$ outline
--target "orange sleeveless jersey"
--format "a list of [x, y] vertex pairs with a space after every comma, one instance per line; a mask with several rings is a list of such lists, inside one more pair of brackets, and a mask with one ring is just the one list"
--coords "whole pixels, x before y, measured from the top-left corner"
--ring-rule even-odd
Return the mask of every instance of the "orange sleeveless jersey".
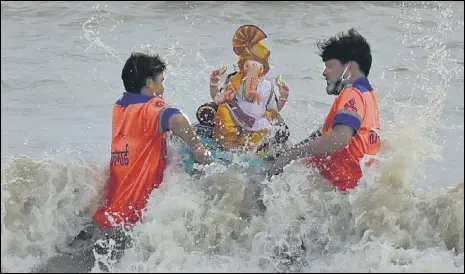
[[[345, 87], [336, 99], [325, 121], [322, 134], [329, 134], [337, 123], [349, 126], [354, 129], [354, 135], [347, 146], [335, 152], [305, 159], [305, 161], [318, 169], [321, 175], [333, 183], [342, 191], [357, 186], [359, 179], [363, 176], [360, 164], [362, 159], [367, 155], [374, 155], [378, 153], [380, 149], [380, 139], [377, 132], [380, 128], [380, 124], [378, 103], [376, 95], [367, 78], [364, 77], [356, 81], [353, 85]], [[367, 162], [368, 166], [372, 162]]]
[[160, 120], [161, 114], [167, 104], [162, 98], [125, 92], [122, 98], [116, 102], [113, 108], [112, 137], [110, 169], [110, 175], [106, 200], [104, 206], [97, 211], [94, 216], [94, 220], [100, 227], [109, 227], [117, 225], [133, 225], [140, 220], [142, 211], [152, 190], [160, 185], [163, 179], [163, 173], [166, 166], [166, 154], [167, 148], [166, 143], [167, 133], [163, 133], [160, 127]]

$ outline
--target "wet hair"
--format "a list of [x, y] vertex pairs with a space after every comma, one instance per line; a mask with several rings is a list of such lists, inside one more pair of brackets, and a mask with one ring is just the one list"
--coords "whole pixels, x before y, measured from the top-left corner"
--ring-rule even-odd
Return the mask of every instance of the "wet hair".
[[150, 77], [157, 77], [161, 73], [166, 70], [166, 66], [165, 62], [161, 59], [159, 55], [153, 55], [141, 53], [132, 53], [130, 57], [127, 60], [122, 70], [121, 78], [122, 78], [125, 89], [127, 92], [136, 93], [140, 93], [142, 88], [145, 86], [146, 79]]
[[317, 42], [317, 46], [320, 51], [319, 57], [322, 57], [323, 62], [333, 59], [339, 60], [343, 65], [350, 61], [354, 61], [358, 64], [361, 71], [368, 77], [371, 68], [372, 58], [370, 46], [363, 36], [358, 33], [354, 28], [350, 28], [347, 33], [342, 32], [326, 40]]

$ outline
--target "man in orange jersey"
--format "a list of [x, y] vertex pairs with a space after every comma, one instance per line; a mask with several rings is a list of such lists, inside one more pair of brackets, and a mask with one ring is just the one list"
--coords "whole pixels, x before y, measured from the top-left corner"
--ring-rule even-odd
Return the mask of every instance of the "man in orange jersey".
[[94, 220], [100, 227], [110, 227], [120, 225], [133, 225], [140, 220], [142, 211], [152, 190], [162, 183], [164, 169], [166, 165], [167, 136], [168, 130], [182, 139], [191, 147], [192, 154], [201, 165], [210, 163], [210, 153], [196, 135], [188, 120], [179, 109], [168, 106], [167, 102], [162, 97], [164, 90], [163, 84], [166, 65], [159, 57], [137, 53], [131, 55], [123, 68], [122, 77], [126, 91], [121, 98], [115, 104], [113, 110], [112, 143], [111, 147], [110, 180], [105, 205], [96, 212]]
[[[93, 218], [94, 222], [104, 231], [107, 231], [106, 238], [123, 238], [121, 227], [130, 228], [140, 221], [149, 196], [154, 188], [158, 188], [163, 179], [163, 175], [166, 165], [167, 139], [169, 131], [183, 140], [190, 146], [192, 154], [200, 164], [209, 164], [211, 160], [210, 153], [196, 135], [188, 120], [179, 109], [170, 107], [163, 98], [164, 87], [163, 87], [165, 64], [158, 55], [153, 56], [140, 53], [133, 53], [127, 60], [123, 68], [121, 77], [126, 91], [120, 99], [113, 105], [112, 137], [109, 184], [108, 191], [104, 204], [98, 209]], [[120, 245], [124, 245], [123, 240], [116, 240]]]
[[[376, 155], [380, 149], [380, 139], [378, 135], [380, 124], [378, 102], [376, 94], [367, 78], [371, 69], [372, 59], [370, 46], [365, 39], [355, 29], [351, 29], [346, 33], [342, 33], [318, 44], [325, 67], [323, 74], [327, 82], [327, 94], [337, 96], [327, 116], [320, 134], [313, 133], [310, 137], [294, 147], [276, 159], [271, 167], [268, 175], [272, 176], [282, 172], [283, 168], [293, 160], [300, 158], [305, 158], [305, 162], [319, 170], [320, 174], [335, 185], [339, 190], [344, 191], [356, 187], [359, 180], [363, 175], [361, 165], [369, 155]], [[370, 164], [367, 160], [365, 164]]]

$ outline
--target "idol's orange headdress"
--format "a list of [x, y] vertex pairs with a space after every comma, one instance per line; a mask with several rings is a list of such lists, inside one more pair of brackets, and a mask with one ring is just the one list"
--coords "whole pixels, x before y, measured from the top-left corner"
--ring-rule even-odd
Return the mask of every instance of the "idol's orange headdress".
[[269, 49], [262, 41], [263, 39], [267, 38], [266, 34], [262, 30], [256, 26], [252, 25], [242, 25], [235, 33], [233, 39], [233, 49], [235, 53], [239, 56], [239, 68], [242, 70], [243, 63], [247, 60], [254, 60], [259, 62], [264, 65], [264, 69], [263, 74], [266, 74], [269, 70], [269, 66], [268, 59], [271, 53]]

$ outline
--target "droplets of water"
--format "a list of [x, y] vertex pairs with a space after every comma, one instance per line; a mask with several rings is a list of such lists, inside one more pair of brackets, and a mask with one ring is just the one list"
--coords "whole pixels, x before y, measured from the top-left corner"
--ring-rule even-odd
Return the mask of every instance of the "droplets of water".
[[[85, 50], [86, 53], [92, 48], [99, 48], [104, 49], [107, 54], [116, 59], [122, 62], [118, 56], [118, 52], [109, 46], [105, 45], [102, 39], [107, 35], [114, 32], [119, 24], [124, 22], [122, 20], [118, 20], [112, 17], [108, 11], [106, 14], [100, 12], [100, 5], [96, 5], [96, 6], [91, 7], [96, 10], [97, 14], [92, 16], [89, 20], [85, 21], [82, 25], [83, 35], [86, 40], [90, 43]], [[113, 23], [108, 30], [108, 22]], [[112, 38], [115, 42], [117, 40], [116, 36]], [[104, 6], [107, 7], [107, 5]]]

